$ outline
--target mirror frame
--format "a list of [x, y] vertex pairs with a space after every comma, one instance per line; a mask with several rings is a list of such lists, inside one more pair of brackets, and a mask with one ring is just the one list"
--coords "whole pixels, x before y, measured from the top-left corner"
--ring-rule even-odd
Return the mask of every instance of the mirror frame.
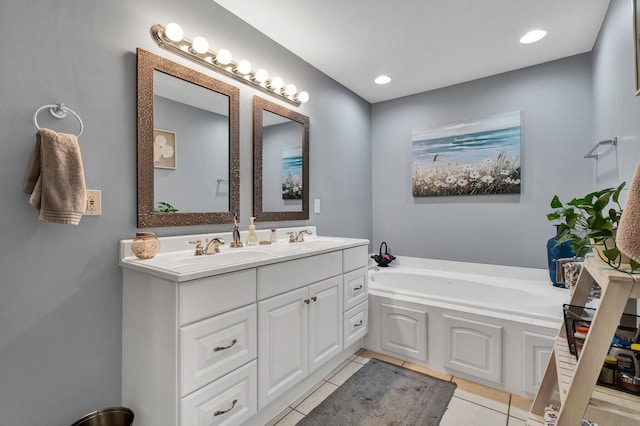
[[[253, 213], [257, 221], [263, 222], [270, 221], [299, 220], [309, 220], [309, 118], [285, 107], [254, 95], [253, 102], [253, 146], [254, 150], [253, 155], [254, 168]], [[285, 117], [302, 125], [301, 137], [302, 151], [302, 180], [303, 184], [302, 203], [302, 211], [263, 211], [263, 193], [262, 189], [263, 181], [263, 114], [264, 110]]]
[[[174, 226], [184, 226], [229, 223], [233, 222], [234, 212], [239, 213], [240, 204], [239, 131], [239, 88], [233, 86], [154, 54], [138, 48], [137, 53], [137, 164], [138, 206], [137, 222], [139, 228]], [[164, 73], [185, 81], [219, 93], [229, 97], [229, 212], [186, 212], [164, 213], [154, 211], [154, 175], [153, 158], [154, 102], [154, 70]]]

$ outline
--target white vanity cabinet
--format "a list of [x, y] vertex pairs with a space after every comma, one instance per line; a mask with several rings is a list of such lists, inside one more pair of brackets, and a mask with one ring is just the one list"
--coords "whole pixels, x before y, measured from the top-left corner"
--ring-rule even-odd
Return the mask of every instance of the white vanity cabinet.
[[[123, 273], [122, 405], [132, 408], [136, 417], [135, 426], [179, 426], [263, 424], [307, 389], [309, 382], [347, 358], [346, 349], [355, 350], [366, 332], [367, 306], [367, 240], [338, 239], [335, 247], [323, 246], [318, 250], [300, 246], [290, 248], [284, 244], [274, 247], [272, 257], [206, 269], [203, 265], [218, 261], [213, 255], [195, 259], [184, 250], [147, 260], [134, 259], [130, 254], [130, 240], [121, 242], [121, 262]], [[188, 241], [204, 240], [203, 236], [161, 237], [162, 247], [189, 247]]]
[[259, 406], [263, 407], [304, 378], [311, 372], [342, 350], [342, 277], [338, 276], [258, 302], [259, 320]]

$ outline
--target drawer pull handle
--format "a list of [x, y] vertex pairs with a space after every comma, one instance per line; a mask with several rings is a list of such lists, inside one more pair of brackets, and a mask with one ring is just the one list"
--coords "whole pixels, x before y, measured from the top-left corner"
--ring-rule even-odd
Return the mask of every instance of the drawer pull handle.
[[310, 302], [310, 300], [308, 299], [304, 299], [304, 303], [307, 304], [311, 303]]
[[237, 339], [233, 339], [230, 345], [226, 346], [218, 346], [213, 348], [214, 353], [215, 352], [225, 350], [230, 348], [236, 344], [237, 343]]
[[358, 327], [363, 325], [363, 320], [361, 320], [356, 324], [354, 324], [354, 328]]
[[213, 415], [214, 416], [218, 416], [226, 413], [230, 411], [234, 408], [238, 401], [236, 398], [234, 401], [233, 399], [232, 405], [229, 409], [222, 411], [215, 411]]
[[362, 289], [363, 287], [363, 285], [359, 285], [359, 286], [353, 288], [353, 291], [357, 291]]
[[317, 297], [315, 296], [314, 296], [310, 299], [313, 300], [315, 303], [317, 301]]

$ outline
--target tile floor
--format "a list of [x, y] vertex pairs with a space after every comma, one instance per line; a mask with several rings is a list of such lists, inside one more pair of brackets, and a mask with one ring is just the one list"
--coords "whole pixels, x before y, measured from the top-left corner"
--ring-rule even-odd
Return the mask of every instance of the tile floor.
[[453, 397], [439, 426], [456, 426], [470, 424], [477, 426], [525, 426], [528, 414], [532, 401], [517, 395], [512, 394], [481, 385], [444, 373], [433, 370], [398, 359], [366, 350], [361, 349], [317, 384], [304, 395], [268, 423], [267, 426], [292, 426], [298, 422], [367, 362], [372, 358], [379, 359], [388, 362], [445, 380], [451, 380], [457, 384]]

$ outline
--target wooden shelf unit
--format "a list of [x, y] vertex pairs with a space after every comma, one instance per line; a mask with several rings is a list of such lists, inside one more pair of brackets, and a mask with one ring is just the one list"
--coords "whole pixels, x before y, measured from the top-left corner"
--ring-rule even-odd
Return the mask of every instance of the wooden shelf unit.
[[553, 393], [557, 390], [560, 396], [560, 406], [556, 426], [577, 426], [582, 419], [593, 421], [602, 426], [612, 425], [621, 426], [640, 425], [640, 396], [597, 385], [598, 377], [613, 336], [618, 326], [628, 300], [640, 298], [640, 276], [632, 275], [617, 271], [588, 257], [585, 262], [571, 299], [570, 305], [585, 306], [593, 281], [597, 282], [602, 288], [602, 295], [578, 361], [569, 351], [564, 326], [560, 330], [550, 358], [529, 415], [528, 425], [543, 425], [544, 407], [551, 401]]

